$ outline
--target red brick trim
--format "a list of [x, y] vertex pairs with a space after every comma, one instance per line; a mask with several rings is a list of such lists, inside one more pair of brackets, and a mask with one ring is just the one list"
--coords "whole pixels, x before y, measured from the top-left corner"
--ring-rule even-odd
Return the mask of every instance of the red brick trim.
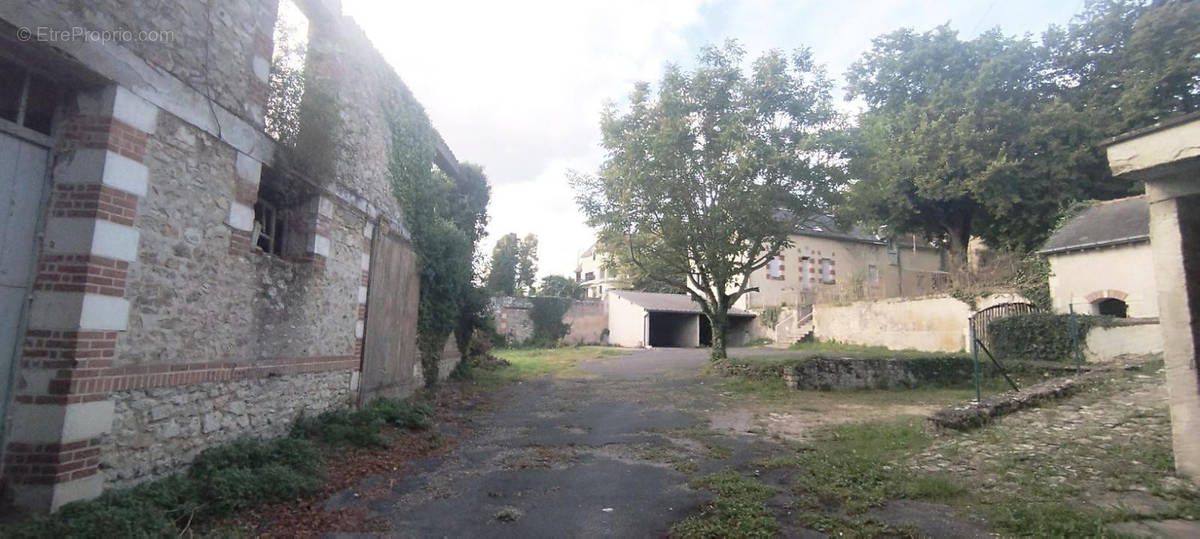
[[76, 217], [103, 220], [128, 226], [133, 225], [137, 210], [138, 196], [103, 184], [67, 184], [59, 183], [54, 186], [51, 205], [51, 214], [55, 217]]
[[1113, 289], [1109, 289], [1105, 290], [1100, 290], [1092, 292], [1085, 296], [1085, 299], [1090, 303], [1092, 303], [1102, 299], [1109, 299], [1107, 298], [1117, 299], [1123, 301], [1128, 298], [1128, 294], [1122, 291]]
[[249, 257], [255, 252], [255, 248], [251, 244], [251, 232], [236, 230], [231, 230], [229, 253], [230, 255]]
[[64, 122], [61, 138], [64, 142], [65, 149], [80, 148], [107, 149], [133, 160], [140, 162], [144, 161], [147, 133], [109, 116], [76, 116]]
[[41, 290], [65, 292], [80, 292], [120, 297], [124, 296], [129, 263], [96, 255], [58, 255], [44, 254], [39, 261], [37, 277], [34, 284], [34, 290]]
[[19, 484], [55, 484], [85, 478], [98, 473], [102, 441], [101, 437], [64, 444], [60, 443], [36, 444], [12, 442], [7, 445], [4, 458], [6, 476]]

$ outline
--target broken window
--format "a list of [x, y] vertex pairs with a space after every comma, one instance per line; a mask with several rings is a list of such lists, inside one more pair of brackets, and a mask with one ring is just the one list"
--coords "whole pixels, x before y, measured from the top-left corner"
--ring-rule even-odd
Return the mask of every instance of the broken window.
[[254, 222], [251, 236], [252, 244], [265, 253], [286, 258], [302, 258], [310, 249], [318, 218], [318, 197], [311, 187], [294, 177], [284, 175], [272, 168], [263, 166], [257, 198], [254, 208]]
[[267, 133], [283, 144], [295, 145], [300, 127], [301, 103], [305, 90], [305, 78], [309, 41], [309, 21], [293, 0], [279, 0], [273, 37], [273, 52], [268, 84], [269, 88], [265, 126]]
[[1095, 314], [1123, 318], [1127, 317], [1127, 313], [1128, 307], [1126, 302], [1122, 300], [1114, 298], [1106, 298], [1096, 301], [1093, 305], [1093, 310]]
[[835, 284], [835, 278], [832, 259], [827, 258], [823, 258], [819, 260], [820, 268], [821, 282], [824, 284]]
[[59, 95], [59, 89], [50, 80], [16, 64], [0, 59], [0, 118], [45, 135], [51, 135], [51, 126]]

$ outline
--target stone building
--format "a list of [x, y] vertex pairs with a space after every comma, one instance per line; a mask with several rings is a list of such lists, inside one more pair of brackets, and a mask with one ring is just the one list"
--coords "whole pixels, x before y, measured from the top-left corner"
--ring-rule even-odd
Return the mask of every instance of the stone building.
[[[3, 217], [0, 337], [0, 404], [3, 408], [3, 480], [9, 497], [22, 505], [43, 510], [178, 470], [203, 449], [245, 435], [281, 435], [298, 413], [313, 413], [379, 395], [406, 395], [422, 382], [414, 339], [418, 288], [415, 259], [390, 182], [389, 157], [396, 142], [389, 118], [397, 109], [425, 119], [398, 76], [332, 0], [211, 0], [206, 2], [44, 0], [0, 3], [0, 181], [10, 212]], [[267, 134], [278, 13], [297, 8], [307, 24], [303, 97], [296, 112], [298, 131], [288, 145]], [[458, 173], [455, 158], [442, 142], [434, 139], [434, 163], [450, 176]]]
[[1108, 142], [1107, 155], [1113, 174], [1117, 177], [1146, 182], [1146, 203], [1149, 209], [1149, 229], [1170, 409], [1175, 467], [1179, 473], [1200, 484], [1200, 371], [1197, 360], [1197, 346], [1200, 341], [1200, 196], [1200, 112], [1170, 119], [1154, 126], [1120, 136]]
[[1039, 253], [1047, 257], [1051, 268], [1049, 286], [1055, 312], [1067, 313], [1073, 306], [1075, 313], [1150, 318], [1159, 316], [1154, 274], [1151, 270], [1152, 256], [1149, 233], [1149, 211], [1144, 195], [1109, 201], [1098, 202], [1066, 222], [1046, 241]]

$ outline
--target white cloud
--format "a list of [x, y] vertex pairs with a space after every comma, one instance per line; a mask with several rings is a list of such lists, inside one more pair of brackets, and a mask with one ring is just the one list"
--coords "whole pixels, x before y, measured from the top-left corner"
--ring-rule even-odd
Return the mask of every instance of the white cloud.
[[567, 0], [505, 1], [379, 2], [368, 0], [343, 0], [343, 11], [355, 19], [424, 105], [437, 128], [459, 158], [483, 164], [493, 185], [489, 249], [495, 238], [509, 232], [539, 235], [540, 275], [571, 273], [578, 253], [587, 247], [592, 237], [576, 207], [564, 173], [569, 168], [594, 172], [602, 157], [599, 147], [599, 116], [603, 101], [624, 98], [637, 80], [656, 80], [667, 61], [690, 63], [701, 45], [738, 37], [753, 56], [765, 49], [809, 46], [840, 83], [840, 75], [876, 35], [909, 25], [924, 30], [948, 21], [967, 37], [998, 24], [1008, 33], [1041, 32], [1050, 22], [1063, 23], [1079, 8], [1067, 2], [967, 0], [854, 0], [847, 2], [776, 0], [618, 0], [598, 2]]

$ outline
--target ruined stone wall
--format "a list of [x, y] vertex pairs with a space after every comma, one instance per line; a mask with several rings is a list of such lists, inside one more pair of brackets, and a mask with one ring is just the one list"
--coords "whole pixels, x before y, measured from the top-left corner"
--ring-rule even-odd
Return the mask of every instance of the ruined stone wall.
[[153, 479], [176, 471], [191, 461], [205, 448], [231, 441], [242, 436], [269, 437], [285, 434], [299, 414], [313, 415], [334, 407], [349, 405], [350, 371], [334, 371], [228, 382], [217, 382], [119, 392], [113, 395], [115, 406], [112, 433], [105, 438], [102, 448], [101, 468], [110, 486], [118, 487]]
[[496, 297], [491, 300], [490, 306], [497, 332], [506, 338], [509, 344], [521, 344], [532, 338], [534, 331], [534, 327], [531, 312], [533, 307], [532, 302], [525, 298], [511, 297]]
[[563, 340], [566, 344], [606, 344], [607, 338], [608, 318], [604, 300], [575, 300], [565, 314], [563, 321], [570, 326], [570, 330]]

